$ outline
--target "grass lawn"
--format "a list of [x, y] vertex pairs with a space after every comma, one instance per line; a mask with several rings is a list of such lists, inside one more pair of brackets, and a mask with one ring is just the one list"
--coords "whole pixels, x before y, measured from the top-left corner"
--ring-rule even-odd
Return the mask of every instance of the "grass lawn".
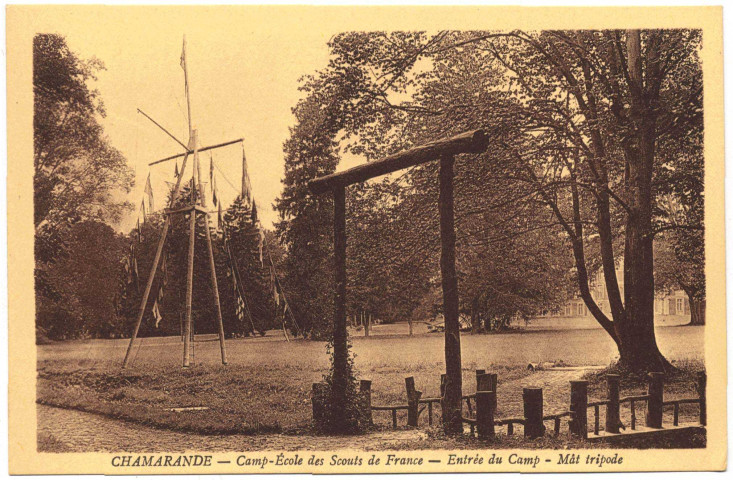
[[[98, 413], [147, 425], [175, 430], [215, 434], [238, 433], [292, 432], [307, 428], [311, 419], [310, 384], [321, 379], [329, 366], [324, 343], [299, 340], [287, 343], [276, 338], [266, 338], [230, 340], [227, 344], [230, 366], [218, 364], [218, 344], [214, 342], [196, 343], [196, 365], [187, 370], [180, 369], [182, 345], [177, 338], [147, 338], [133, 355], [134, 364], [123, 372], [120, 367], [126, 346], [126, 340], [107, 340], [63, 342], [38, 347], [38, 376], [37, 395], [39, 403]], [[525, 367], [531, 362], [561, 360], [570, 365], [607, 365], [613, 361], [615, 352], [612, 341], [601, 330], [568, 330], [504, 335], [465, 335], [461, 338], [465, 393], [475, 391], [474, 369], [481, 368], [498, 373], [500, 384], [518, 381], [530, 374]], [[412, 337], [386, 336], [352, 339], [359, 378], [371, 378], [374, 404], [404, 403], [404, 377], [415, 376], [417, 388], [426, 396], [438, 396], [440, 374], [444, 368], [442, 335], [423, 334]], [[671, 359], [681, 362], [702, 358], [703, 329], [699, 327], [671, 327], [658, 329], [658, 340], [663, 352]], [[545, 398], [547, 412], [566, 406], [567, 400], [559, 392], [556, 398]], [[591, 400], [603, 395], [602, 377], [591, 377]], [[206, 411], [172, 412], [171, 407], [206, 406]], [[680, 376], [679, 393], [687, 394], [686, 379]], [[636, 392], [643, 391], [644, 385], [628, 385]], [[389, 420], [375, 415], [375, 421], [386, 424]], [[520, 388], [511, 396], [522, 398]]]

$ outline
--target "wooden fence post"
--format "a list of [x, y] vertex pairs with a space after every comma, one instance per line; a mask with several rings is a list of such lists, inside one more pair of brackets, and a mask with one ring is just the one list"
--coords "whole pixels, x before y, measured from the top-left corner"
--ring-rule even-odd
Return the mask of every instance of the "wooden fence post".
[[444, 400], [445, 392], [446, 380], [446, 374], [441, 374], [440, 377], [440, 400], [439, 404], [441, 408], [441, 415], [442, 417], [442, 412], [444, 408]]
[[646, 415], [646, 426], [652, 428], [662, 428], [663, 402], [664, 374], [660, 372], [649, 372], [648, 393], [648, 397]]
[[583, 438], [587, 438], [587, 406], [588, 400], [587, 393], [588, 381], [577, 380], [575, 381], [570, 381], [571, 387], [570, 410], [571, 414], [570, 429], [571, 435]]
[[543, 436], [545, 429], [543, 421], [543, 393], [542, 388], [523, 388], [524, 419], [524, 435], [528, 438], [537, 438]]
[[362, 397], [363, 419], [366, 425], [370, 426], [373, 425], [373, 419], [371, 399], [371, 380], [360, 380], [360, 393]]
[[328, 386], [324, 383], [312, 383], [312, 408], [313, 420], [316, 425], [321, 425], [324, 415], [324, 403], [327, 393]]
[[606, 411], [605, 430], [609, 433], [619, 433], [621, 424], [620, 419], [620, 405], [619, 401], [620, 389], [620, 375], [614, 374], [609, 374], [606, 376], [607, 382], [608, 403], [606, 406]]
[[406, 377], [405, 382], [407, 393], [408, 416], [407, 421], [407, 425], [411, 427], [418, 427], [419, 403], [422, 393], [421, 391], [416, 390], [415, 385], [414, 377]]
[[479, 375], [477, 372], [477, 391], [492, 391], [496, 395], [492, 396], [493, 408], [494, 413], [497, 407], [497, 393], [498, 379], [497, 374], [490, 373]]
[[479, 387], [479, 376], [484, 374], [486, 373], [484, 369], [476, 369], [475, 373], [476, 375], [476, 392], [480, 391], [482, 389], [480, 388]]
[[706, 425], [707, 414], [706, 395], [706, 373], [703, 371], [698, 373], [697, 384], [697, 391], [700, 401], [699, 405], [700, 409], [699, 420], [701, 425]]
[[481, 374], [477, 373], [476, 377], [477, 381], [477, 391], [493, 391], [491, 381], [491, 374], [487, 374], [485, 373]]
[[476, 391], [476, 420], [477, 434], [479, 439], [493, 438], [495, 436], [494, 421], [494, 413], [495, 397], [496, 393], [492, 391]]

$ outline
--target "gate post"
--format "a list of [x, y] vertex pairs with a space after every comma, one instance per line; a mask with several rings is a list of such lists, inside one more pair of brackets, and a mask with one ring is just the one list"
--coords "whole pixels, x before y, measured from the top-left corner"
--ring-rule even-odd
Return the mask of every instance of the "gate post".
[[571, 414], [570, 431], [572, 435], [582, 438], [587, 438], [587, 405], [588, 401], [587, 394], [588, 381], [578, 380], [575, 381], [570, 381], [571, 389], [570, 410]]
[[445, 348], [446, 382], [443, 404], [443, 421], [445, 434], [455, 434], [463, 432], [462, 413], [462, 380], [458, 292], [458, 283], [455, 265], [455, 251], [456, 237], [454, 225], [453, 171], [454, 163], [454, 158], [452, 154], [446, 154], [440, 159], [439, 176], [439, 206], [441, 249], [441, 256], [440, 260], [443, 300], [443, 311], [445, 322]]
[[524, 420], [524, 436], [528, 438], [537, 438], [543, 436], [545, 431], [543, 420], [543, 392], [542, 388], [523, 388]]
[[346, 419], [346, 395], [348, 379], [348, 354], [346, 320], [346, 229], [345, 210], [345, 189], [342, 185], [333, 189], [334, 212], [333, 227], [335, 270], [334, 311], [333, 328], [333, 356], [332, 409], [330, 413], [334, 418], [335, 430], [339, 432], [347, 430]]
[[483, 390], [485, 389], [480, 388], [479, 383], [479, 377], [484, 374], [486, 373], [484, 369], [476, 369], [475, 373], [476, 375], [476, 392]]
[[373, 418], [371, 405], [371, 380], [360, 380], [360, 393], [362, 398], [363, 406], [363, 410], [362, 417], [364, 420], [365, 424], [369, 426], [373, 425]]
[[411, 427], [418, 427], [419, 403], [422, 393], [423, 392], [415, 390], [415, 384], [414, 377], [405, 377], [405, 383], [407, 392], [408, 412], [407, 425]]
[[663, 404], [664, 373], [659, 372], [649, 372], [648, 394], [649, 396], [647, 403], [646, 418], [646, 426], [652, 428], [662, 428]]
[[696, 386], [698, 395], [700, 400], [700, 404], [699, 405], [700, 409], [699, 420], [701, 425], [706, 425], [707, 414], [706, 393], [706, 373], [703, 371], [698, 373], [698, 377]]
[[494, 407], [496, 398], [495, 397], [495, 392], [489, 391], [476, 391], [476, 420], [477, 434], [479, 439], [493, 438], [495, 436], [494, 419], [495, 414]]
[[327, 383], [312, 383], [312, 412], [314, 424], [320, 426], [325, 415], [324, 402], [328, 389]]
[[607, 374], [607, 383], [608, 403], [606, 407], [606, 412], [605, 431], [611, 433], [619, 433], [621, 424], [620, 419], [620, 405], [619, 401], [620, 381], [620, 375], [614, 374]]

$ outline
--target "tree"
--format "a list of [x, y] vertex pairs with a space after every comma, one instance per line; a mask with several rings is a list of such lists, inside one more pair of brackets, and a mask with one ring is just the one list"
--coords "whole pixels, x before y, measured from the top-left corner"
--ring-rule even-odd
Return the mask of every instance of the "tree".
[[[253, 327], [248, 319], [240, 328], [247, 336], [254, 329], [264, 334], [267, 329], [279, 327], [275, 322], [275, 306], [273, 296], [272, 280], [269, 275], [267, 253], [264, 243], [265, 239], [260, 237], [260, 230], [252, 220], [252, 208], [247, 201], [238, 196], [228, 208], [224, 217], [224, 224], [231, 254], [237, 266], [242, 283], [242, 288], [247, 306], [252, 317]], [[232, 309], [236, 306], [236, 299], [232, 296]], [[227, 287], [233, 283], [231, 278], [226, 283]]]
[[[129, 204], [113, 200], [117, 192], [128, 193], [132, 185], [132, 173], [121, 153], [109, 145], [99, 121], [106, 114], [97, 90], [89, 90], [88, 83], [95, 79], [95, 72], [104, 68], [99, 60], [82, 61], [69, 49], [63, 37], [53, 34], [39, 34], [34, 37], [34, 69], [33, 73], [34, 103], [34, 223], [37, 235], [49, 239], [57, 239], [65, 227], [83, 219], [93, 219], [112, 222], [117, 220]], [[47, 245], [43, 252], [52, 256], [55, 250]]]
[[[274, 301], [269, 275], [259, 260], [259, 229], [253, 224], [250, 207], [239, 196], [226, 211], [222, 222], [226, 227], [231, 254], [238, 267], [245, 301], [251, 315], [238, 316], [237, 311], [237, 299], [234, 289], [232, 266], [225, 248], [222, 234], [210, 227], [225, 334], [249, 336], [256, 331], [262, 333], [276, 326]], [[173, 215], [162, 258], [140, 331], [141, 336], [177, 335], [181, 333], [182, 322], [185, 316], [188, 244], [190, 223], [188, 215]], [[142, 288], [147, 280], [162, 229], [163, 216], [152, 214], [129, 234], [128, 241], [134, 250], [140, 279], [126, 282], [124, 309], [128, 324], [126, 333], [132, 330], [142, 296]], [[194, 294], [192, 304], [193, 329], [195, 333], [218, 333], [218, 328], [205, 234], [206, 219], [198, 215], [194, 248]], [[190, 183], [183, 186], [173, 208], [181, 208], [190, 204], [191, 190]], [[162, 318], [158, 325], [151, 310], [162, 286], [163, 298], [159, 307]]]
[[[654, 276], [652, 243], [655, 235], [666, 229], [656, 214], [656, 195], [663, 187], [666, 172], [685, 147], [680, 139], [690, 138], [701, 145], [702, 79], [699, 59], [700, 31], [694, 30], [643, 31], [443, 32], [430, 37], [422, 33], [348, 33], [333, 38], [331, 47], [334, 57], [318, 81], [323, 85], [340, 82], [344, 71], [354, 71], [348, 97], [338, 112], [355, 151], [373, 158], [426, 140], [477, 127], [486, 127], [494, 141], [486, 160], [491, 179], [504, 178], [522, 186], [513, 198], [521, 205], [544, 204], [562, 230], [574, 259], [577, 290], [591, 313], [618, 346], [621, 362], [632, 369], [663, 370], [671, 367], [657, 348], [653, 325]], [[596, 244], [611, 307], [610, 318], [600, 310], [589, 292], [592, 260], [588, 258], [588, 246]], [[622, 296], [615, 270], [620, 258], [614, 246], [623, 243], [625, 289]], [[431, 173], [428, 167], [413, 170], [413, 181]], [[702, 225], [686, 225], [694, 230]]]
[[70, 239], [73, 225], [84, 221], [115, 222], [129, 206], [126, 202], [118, 202], [119, 194], [129, 192], [133, 182], [132, 172], [121, 154], [108, 143], [98, 119], [105, 114], [102, 102], [97, 91], [90, 89], [89, 82], [95, 79], [95, 72], [103, 68], [103, 64], [95, 59], [84, 61], [71, 52], [62, 36], [53, 34], [37, 34], [33, 40], [34, 140], [34, 185], [35, 267], [36, 300], [39, 311], [48, 311], [44, 302], [64, 302], [62, 296], [69, 293], [66, 289], [54, 290], [62, 286], [50, 278], [54, 263], [63, 258], [76, 255], [71, 249]]
[[276, 234], [288, 252], [284, 263], [285, 287], [290, 297], [290, 304], [296, 318], [307, 336], [317, 339], [329, 338], [332, 313], [332, 251], [331, 227], [333, 215], [331, 199], [327, 196], [312, 196], [306, 184], [310, 179], [333, 172], [338, 161], [332, 140], [327, 133], [329, 129], [327, 116], [320, 110], [319, 99], [313, 96], [309, 96], [293, 109], [298, 123], [291, 130], [291, 136], [285, 143], [285, 169], [283, 194], [274, 203], [281, 219], [276, 225]]
[[119, 260], [126, 251], [126, 243], [124, 237], [116, 233], [109, 225], [89, 219], [70, 226], [65, 239], [67, 254], [49, 264], [45, 273], [49, 288], [55, 294], [42, 297], [38, 303], [36, 321], [38, 333], [52, 339], [87, 338], [107, 338], [119, 336], [123, 333], [125, 323], [116, 310], [117, 297], [119, 293], [118, 284], [122, 268]]

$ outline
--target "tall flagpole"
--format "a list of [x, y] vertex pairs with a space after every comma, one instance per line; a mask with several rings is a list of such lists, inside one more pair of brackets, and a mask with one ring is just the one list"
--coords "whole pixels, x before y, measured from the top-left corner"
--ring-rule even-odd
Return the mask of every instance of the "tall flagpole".
[[[192, 123], [186, 52], [186, 40], [184, 35], [181, 62], [184, 72], [185, 86], [188, 114], [189, 131], [190, 135], [189, 148], [193, 149], [193, 173], [192, 189], [196, 190], [190, 215], [191, 219], [189, 237], [189, 248], [187, 277], [186, 318], [184, 344], [184, 367], [188, 367], [190, 363], [190, 347], [192, 302], [193, 292], [193, 265], [196, 219], [197, 213], [197, 197], [201, 197], [201, 205], [206, 208], [206, 201], [201, 182], [201, 178], [199, 154], [199, 145], [197, 131], [193, 129]], [[225, 344], [225, 336], [218, 289], [212, 243], [209, 228], [209, 214], [204, 207], [205, 225], [205, 230], [210, 267], [212, 284], [216, 309], [222, 363], [226, 366], [227, 362]]]
[[183, 39], [183, 43], [181, 59], [181, 65], [184, 71], [185, 94], [187, 103], [188, 122], [189, 130], [189, 149], [193, 134], [192, 122], [191, 109], [191, 105], [189, 91], [188, 74], [187, 70], [186, 47], [186, 38], [184, 34]]

